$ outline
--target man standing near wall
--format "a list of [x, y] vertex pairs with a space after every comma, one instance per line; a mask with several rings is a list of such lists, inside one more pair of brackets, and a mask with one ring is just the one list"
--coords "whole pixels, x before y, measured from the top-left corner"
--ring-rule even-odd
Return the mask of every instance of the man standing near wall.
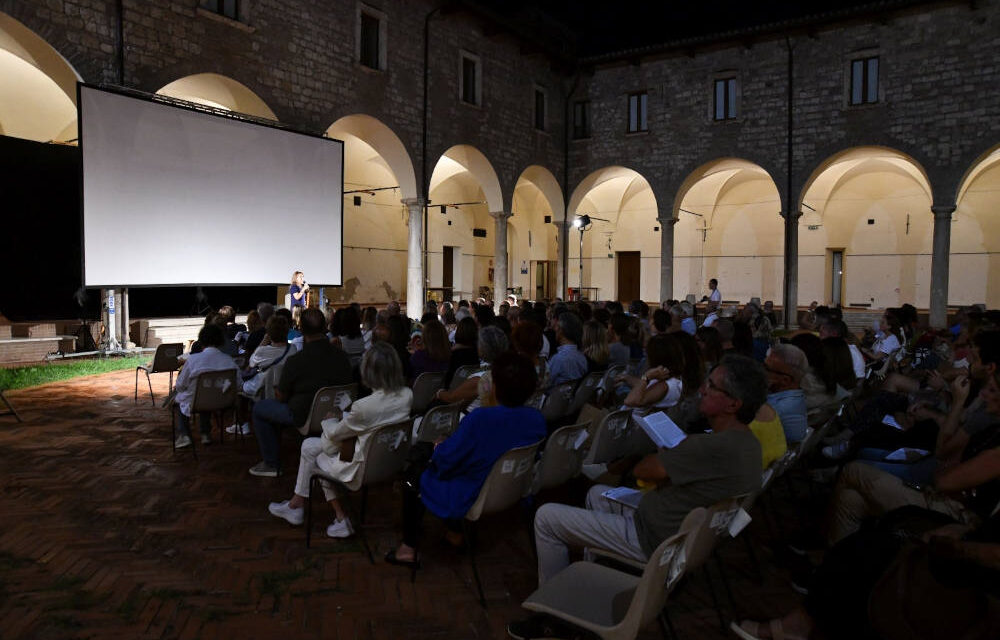
[[711, 293], [707, 296], [704, 296], [702, 301], [714, 302], [717, 306], [721, 304], [722, 300], [722, 296], [721, 292], [718, 288], [718, 283], [717, 279], [713, 278], [709, 280], [708, 285]]

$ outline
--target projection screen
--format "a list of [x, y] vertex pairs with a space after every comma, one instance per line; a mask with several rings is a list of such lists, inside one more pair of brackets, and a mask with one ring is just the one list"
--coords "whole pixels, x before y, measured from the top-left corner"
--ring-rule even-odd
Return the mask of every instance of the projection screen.
[[190, 109], [79, 84], [78, 97], [82, 167], [83, 251], [84, 284], [89, 287], [180, 285], [245, 285], [288, 284], [294, 270], [303, 270], [310, 285], [342, 285], [343, 142]]

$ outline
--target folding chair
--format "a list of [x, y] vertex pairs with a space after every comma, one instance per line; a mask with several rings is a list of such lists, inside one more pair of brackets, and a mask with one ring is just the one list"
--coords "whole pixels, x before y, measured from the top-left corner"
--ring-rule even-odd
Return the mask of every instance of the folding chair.
[[636, 637], [639, 631], [665, 610], [666, 601], [684, 575], [704, 560], [702, 549], [708, 522], [706, 510], [699, 508], [690, 512], [684, 520], [678, 533], [662, 542], [642, 567], [642, 575], [638, 576], [588, 561], [575, 562], [553, 577], [527, 598], [521, 605], [526, 609], [558, 618], [607, 640], [630, 640]]
[[[412, 427], [412, 419], [377, 427], [367, 436], [362, 453], [363, 465], [360, 484], [355, 490], [361, 489], [362, 501], [359, 517], [353, 520], [357, 523], [356, 532], [360, 537], [370, 561], [374, 565], [374, 557], [363, 528], [367, 504], [368, 490], [371, 485], [392, 481], [404, 468], [410, 449], [410, 434]], [[347, 496], [353, 490], [345, 484], [319, 473], [310, 477], [310, 497], [306, 501], [306, 545], [310, 548], [312, 525], [312, 499], [320, 488], [320, 483], [329, 482], [338, 489], [338, 497], [348, 505]]]
[[560, 428], [550, 435], [546, 443], [540, 459], [535, 468], [535, 476], [529, 493], [533, 495], [543, 490], [559, 486], [580, 474], [584, 457], [586, 453], [586, 439], [590, 439], [587, 429], [588, 425], [584, 423]]
[[145, 372], [151, 398], [151, 402], [155, 407], [155, 400], [151, 384], [150, 374], [169, 372], [168, 393], [173, 387], [173, 373], [179, 369], [178, 356], [183, 353], [183, 343], [164, 343], [157, 346], [152, 362], [147, 365], [141, 365], [136, 368], [134, 402], [137, 403], [138, 375], [140, 371]]
[[350, 384], [324, 387], [316, 392], [307, 418], [304, 424], [297, 430], [304, 437], [316, 436], [322, 433], [322, 420], [335, 408], [342, 409], [353, 403], [358, 394], [358, 386], [355, 382]]
[[429, 410], [421, 419], [413, 442], [433, 442], [440, 437], [450, 435], [459, 425], [463, 403], [459, 402], [446, 405], [439, 405]]
[[[217, 371], [208, 371], [199, 373], [195, 382], [196, 388], [190, 412], [193, 424], [195, 417], [202, 413], [221, 414], [227, 409], [231, 409], [235, 412], [238, 395], [238, 388], [236, 383], [237, 373], [235, 369]], [[176, 445], [176, 412], [180, 410], [176, 404], [171, 404], [172, 445]], [[220, 443], [224, 435], [223, 421], [220, 421]], [[191, 450], [197, 460], [197, 456], [193, 437]]]
[[436, 392], [442, 387], [445, 376], [445, 372], [426, 372], [419, 375], [414, 381], [412, 386], [413, 396], [413, 400], [411, 408], [411, 415], [416, 416], [424, 414], [426, 412], [429, 405], [433, 400]]

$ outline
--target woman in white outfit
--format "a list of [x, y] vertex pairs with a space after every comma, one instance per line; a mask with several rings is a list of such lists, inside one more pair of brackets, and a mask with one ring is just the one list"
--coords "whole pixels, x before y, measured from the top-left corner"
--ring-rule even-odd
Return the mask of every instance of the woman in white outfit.
[[[302, 524], [305, 500], [309, 497], [310, 477], [317, 472], [343, 483], [352, 491], [359, 487], [363, 477], [365, 443], [373, 430], [377, 427], [402, 421], [408, 418], [412, 402], [412, 390], [406, 386], [401, 361], [392, 346], [385, 342], [376, 342], [363, 357], [360, 370], [362, 384], [374, 390], [372, 394], [354, 402], [349, 411], [322, 421], [323, 436], [308, 438], [302, 442], [299, 468], [294, 494], [290, 500], [269, 504], [269, 512], [295, 525]], [[323, 486], [324, 494], [334, 511], [336, 519], [327, 529], [327, 536], [340, 538], [351, 536], [353, 529], [332, 487], [324, 481]]]

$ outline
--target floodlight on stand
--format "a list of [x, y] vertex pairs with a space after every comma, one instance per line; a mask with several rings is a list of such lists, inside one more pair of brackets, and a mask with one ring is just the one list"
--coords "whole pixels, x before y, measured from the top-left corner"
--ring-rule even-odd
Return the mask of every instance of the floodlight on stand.
[[573, 221], [573, 226], [576, 228], [580, 228], [585, 229], [591, 225], [591, 219], [588, 215], [584, 214], [576, 217]]

